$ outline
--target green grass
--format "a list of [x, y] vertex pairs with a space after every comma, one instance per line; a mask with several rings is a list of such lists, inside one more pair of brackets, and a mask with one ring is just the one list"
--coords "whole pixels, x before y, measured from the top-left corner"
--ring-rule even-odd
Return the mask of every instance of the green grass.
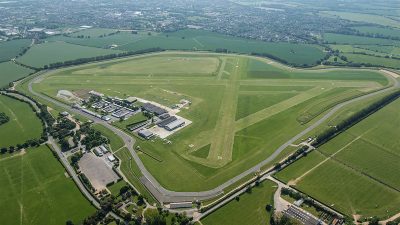
[[125, 45], [119, 48], [122, 50], [137, 50], [155, 47], [159, 47], [167, 49], [182, 50], [209, 50], [213, 51], [219, 48], [224, 48], [230, 50], [228, 51], [243, 53], [267, 53], [273, 55], [286, 61], [297, 65], [308, 64], [312, 64], [324, 57], [324, 54], [320, 48], [314, 45], [283, 43], [274, 43], [243, 39], [200, 30], [182, 30], [173, 33], [163, 34], [147, 37], [149, 38], [142, 39], [130, 44]]
[[85, 29], [71, 34], [72, 37], [82, 36], [80, 35], [86, 36], [84, 37], [90, 36], [90, 38], [95, 37], [93, 38], [98, 37], [102, 35], [104, 36], [109, 34], [112, 33], [116, 32], [118, 30], [113, 29], [101, 28], [93, 28], [89, 29]]
[[220, 225], [224, 224], [237, 225], [264, 225], [270, 223], [270, 214], [265, 208], [267, 204], [273, 205], [273, 196], [276, 189], [276, 185], [270, 181], [266, 181], [261, 183], [259, 187], [255, 187], [252, 189], [252, 193], [245, 193], [241, 195], [239, 201], [233, 200], [201, 220], [202, 224], [207, 225]]
[[355, 54], [345, 53], [344, 56], [346, 56], [349, 62], [362, 63], [376, 65], [386, 67], [399, 69], [400, 67], [400, 60], [396, 59], [386, 58], [382, 57], [378, 57], [366, 55]]
[[[301, 125], [297, 120], [299, 116], [306, 111], [318, 112], [327, 110], [328, 106], [321, 103], [321, 98], [331, 99], [330, 103], [336, 103], [335, 97], [344, 94], [349, 97], [347, 90], [369, 90], [380, 88], [387, 83], [386, 78], [375, 71], [343, 69], [323, 70], [300, 70], [289, 68], [277, 63], [269, 64], [271, 60], [258, 58], [254, 66], [250, 65], [254, 57], [200, 53], [186, 53], [168, 52], [86, 65], [54, 71], [39, 83], [34, 83], [33, 88], [50, 96], [55, 96], [58, 90], [64, 89], [72, 91], [85, 90], [95, 90], [110, 96], [116, 96], [122, 98], [133, 96], [150, 100], [169, 106], [177, 103], [182, 99], [189, 99], [192, 103], [188, 109], [182, 109], [179, 115], [192, 121], [191, 125], [168, 138], [172, 143], [168, 144], [157, 138], [153, 141], [136, 140], [136, 142], [146, 154], [138, 153], [146, 167], [165, 188], [177, 191], [200, 191], [212, 188], [250, 168], [270, 155], [282, 144], [310, 124]], [[224, 71], [230, 75], [225, 79], [218, 76], [204, 75], [193, 76], [181, 73], [185, 67], [191, 72], [197, 65], [186, 62], [178, 65], [183, 68], [166, 68], [165, 75], [157, 64], [163, 61], [161, 58], [190, 58], [189, 62], [197, 62], [211, 57], [226, 64], [217, 73]], [[263, 106], [251, 106], [254, 113], [249, 113], [244, 119], [236, 120], [236, 105], [243, 107], [244, 101], [238, 103], [242, 94], [261, 95]], [[126, 163], [122, 165], [123, 171], [135, 185], [140, 187], [138, 180], [142, 174], [131, 174], [133, 164]], [[285, 93], [297, 94], [278, 101], [269, 103], [270, 99], [263, 96], [278, 96]], [[250, 76], [251, 72], [256, 70], [264, 74], [262, 79]], [[282, 153], [272, 164], [296, 149], [292, 148]], [[155, 76], [141, 76], [141, 71], [154, 72]], [[217, 157], [220, 149], [224, 150], [221, 164]], [[117, 152], [128, 159], [130, 155], [124, 155], [125, 149]], [[153, 63], [153, 71], [148, 67]], [[216, 149], [216, 143], [222, 147]], [[118, 72], [123, 67], [125, 71]], [[279, 72], [279, 76], [273, 75]]]
[[203, 50], [214, 51], [218, 48], [225, 48], [232, 52], [245, 53], [247, 54], [252, 53], [271, 54], [294, 65], [312, 64], [324, 57], [324, 53], [320, 47], [316, 45], [285, 43], [275, 43], [244, 39], [201, 30], [195, 30], [188, 29], [175, 32], [167, 33], [153, 33], [149, 35], [145, 32], [140, 32], [137, 34], [132, 34], [129, 32], [123, 32], [114, 35], [101, 38], [77, 38], [61, 36], [51, 37], [47, 40], [52, 41], [63, 41], [69, 43], [92, 47], [107, 48], [112, 45], [116, 45], [118, 50], [129, 51], [134, 51], [158, 47], [170, 50]]
[[25, 224], [28, 225], [39, 225], [43, 224], [54, 225], [65, 224], [66, 220], [71, 220], [76, 224], [82, 222], [84, 218], [92, 214], [95, 210], [79, 191], [72, 180], [64, 175], [65, 171], [58, 161], [52, 154], [49, 148], [45, 146], [38, 147], [40, 148], [28, 149], [26, 154], [6, 159], [0, 161], [0, 169], [1, 173], [0, 180], [1, 185], [0, 198], [0, 210], [3, 212], [1, 217], [4, 224], [15, 225]]
[[111, 194], [117, 197], [118, 195], [119, 197], [120, 189], [123, 187], [127, 185], [127, 184], [124, 180], [120, 181], [106, 188], [111, 192]]
[[349, 35], [339, 34], [329, 33], [325, 33], [324, 36], [324, 40], [331, 44], [335, 44], [366, 45], [389, 45], [400, 46], [400, 41], [393, 40], [380, 38], [365, 37], [361, 36]]
[[34, 67], [40, 68], [46, 65], [54, 63], [67, 61], [82, 58], [86, 58], [117, 53], [121, 52], [119, 51], [102, 49], [82, 46], [75, 45], [62, 42], [50, 42], [46, 43], [35, 45], [24, 55], [17, 60], [24, 64]]
[[3, 62], [11, 60], [13, 58], [18, 56], [25, 48], [29, 47], [32, 41], [28, 39], [20, 39], [16, 40], [13, 40], [4, 42], [0, 42], [0, 50], [1, 48], [0, 55], [0, 62]]
[[27, 103], [21, 102], [6, 96], [0, 94], [0, 112], [4, 112], [11, 120], [5, 124], [1, 125], [0, 130], [0, 147], [5, 147], [14, 146], [18, 144], [22, 144], [26, 141], [32, 139], [39, 139], [41, 135], [42, 131], [42, 125], [40, 120], [32, 110]]
[[325, 159], [326, 157], [320, 153], [316, 151], [315, 151], [302, 158], [280, 172], [275, 175], [278, 179], [286, 183], [302, 175], [314, 167], [319, 163]]
[[113, 132], [102, 125], [98, 124], [94, 124], [93, 127], [95, 130], [99, 131], [106, 137], [110, 140], [110, 145], [112, 149], [113, 152], [116, 151], [124, 146], [124, 143], [122, 139], [117, 135], [113, 133]]
[[149, 193], [145, 186], [141, 183], [140, 178], [143, 176], [139, 169], [133, 160], [131, 160], [132, 157], [127, 148], [123, 148], [116, 153], [115, 154], [121, 161], [121, 167], [120, 165], [121, 172], [125, 175], [128, 180], [140, 193], [142, 195], [147, 199], [150, 204], [156, 203], [156, 201], [153, 196]]
[[139, 114], [134, 115], [125, 120], [121, 121], [117, 121], [113, 123], [113, 124], [121, 129], [126, 130], [128, 125], [134, 124], [140, 122], [146, 121], [148, 118], [143, 115], [143, 113], [139, 113]]
[[[392, 215], [398, 212], [398, 208], [400, 207], [400, 195], [398, 192], [388, 188], [365, 176], [360, 174], [337, 162], [330, 160], [306, 176], [302, 180], [296, 187], [302, 191], [330, 206], [348, 215], [356, 214], [360, 214], [364, 216], [378, 216], [382, 217], [388, 215]], [[386, 212], [388, 209], [389, 213]]]
[[349, 12], [328, 11], [321, 12], [322, 16], [324, 14], [337, 16], [343, 19], [359, 22], [364, 22], [376, 24], [385, 26], [389, 26], [397, 28], [400, 28], [400, 27], [399, 23], [395, 20], [388, 18], [384, 16], [378, 15], [361, 13]]
[[11, 82], [17, 80], [26, 76], [33, 72], [33, 70], [17, 65], [11, 62], [3, 62], [5, 63], [0, 63], [0, 87], [7, 86]]
[[[400, 184], [398, 179], [400, 154], [398, 147], [397, 134], [400, 128], [396, 125], [400, 120], [397, 110], [400, 105], [400, 101], [397, 100], [357, 124], [319, 148], [318, 151], [332, 158], [317, 167], [313, 167], [324, 160], [320, 153], [315, 152], [293, 164], [276, 176], [286, 182], [301, 177], [297, 182], [297, 186], [300, 190], [337, 209], [349, 215], [354, 214], [360, 214], [365, 217], [372, 216], [388, 217], [396, 213], [400, 203]], [[389, 119], [390, 123], [381, 123]]]
[[395, 29], [383, 27], [367, 26], [359, 26], [357, 27], [353, 27], [353, 29], [355, 29], [360, 32], [364, 34], [373, 34], [371, 35], [379, 34], [390, 37], [400, 37], [400, 29]]
[[209, 154], [210, 148], [211, 146], [209, 145], [207, 145], [199, 149], [194, 152], [191, 153], [191, 155], [202, 158], [207, 158], [208, 154]]
[[277, 92], [279, 93], [275, 93], [263, 94], [264, 93], [256, 94], [240, 94], [238, 100], [238, 107], [236, 113], [236, 119], [240, 119], [252, 114], [258, 111], [268, 107], [276, 104], [282, 101], [290, 98], [296, 95], [296, 93], [281, 93]]

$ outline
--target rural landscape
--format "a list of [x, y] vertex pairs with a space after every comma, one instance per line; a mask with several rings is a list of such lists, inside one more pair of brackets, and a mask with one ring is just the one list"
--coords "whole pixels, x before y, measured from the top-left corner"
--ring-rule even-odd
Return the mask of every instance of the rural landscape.
[[400, 224], [400, 115], [400, 2], [393, 0], [378, 1], [362, 0], [337, 1], [295, 0], [280, 1], [248, 0], [111, 1], [98, 0], [78, 1], [21, 0], [17, 1], [0, 1], [0, 100], [0, 222], [9, 225], [237, 225], [393, 225]]

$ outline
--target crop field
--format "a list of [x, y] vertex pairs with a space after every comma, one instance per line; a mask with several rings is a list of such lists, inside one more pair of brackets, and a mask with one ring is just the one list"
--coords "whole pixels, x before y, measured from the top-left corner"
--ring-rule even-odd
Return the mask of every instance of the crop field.
[[6, 96], [0, 94], [0, 112], [4, 112], [10, 119], [10, 121], [2, 125], [0, 131], [0, 147], [5, 147], [14, 146], [17, 144], [22, 144], [26, 141], [30, 139], [36, 138], [36, 139], [40, 138], [42, 131], [42, 125], [40, 120], [32, 110], [27, 103], [21, 102]]
[[104, 48], [109, 48], [113, 45], [121, 48], [125, 45], [130, 44], [139, 40], [144, 39], [149, 37], [147, 33], [140, 32], [137, 34], [133, 34], [130, 32], [121, 32], [116, 34], [108, 36], [99, 37], [83, 38], [77, 38], [74, 36], [70, 37], [64, 36], [57, 36], [49, 37], [47, 40], [52, 42], [57, 41], [61, 41], [73, 44], [91, 47]]
[[352, 35], [337, 34], [331, 33], [325, 33], [324, 36], [324, 41], [325, 39], [328, 43], [335, 44], [339, 44], [360, 45], [387, 45], [400, 46], [400, 41], [387, 39], [358, 36]]
[[[397, 100], [367, 118], [324, 145], [314, 152], [285, 169], [277, 175], [278, 178], [323, 202], [330, 205], [348, 215], [377, 216], [386, 218], [397, 213], [400, 206], [400, 183], [398, 177], [400, 170], [400, 158], [399, 141], [396, 136], [400, 129], [396, 125], [400, 120], [397, 110], [400, 105], [400, 101]], [[390, 117], [391, 122], [387, 123], [380, 122]]]
[[7, 41], [5, 42], [0, 42], [0, 50], [1, 48], [0, 57], [0, 62], [3, 62], [8, 61], [17, 56], [26, 48], [30, 45], [32, 41], [28, 39], [20, 39], [18, 40]]
[[83, 35], [85, 37], [95, 38], [101, 36], [106, 36], [117, 31], [116, 29], [98, 28], [92, 28], [90, 29], [86, 29], [76, 32], [72, 33], [71, 36], [74, 37], [81, 36]]
[[33, 225], [50, 224], [54, 225], [65, 224], [66, 220], [71, 220], [76, 224], [81, 223], [84, 218], [92, 214], [95, 210], [79, 191], [72, 180], [66, 177], [64, 169], [53, 155], [48, 147], [41, 146], [33, 149], [28, 149], [26, 153], [17, 155], [0, 160], [0, 181], [1, 185], [0, 198], [0, 209], [2, 213], [2, 223], [9, 225]]
[[[171, 145], [160, 139], [149, 141], [137, 140], [136, 144], [147, 154], [138, 153], [146, 167], [165, 188], [178, 191], [198, 191], [212, 188], [258, 163], [269, 156], [281, 145], [311, 124], [310, 122], [324, 113], [330, 108], [346, 99], [352, 98], [388, 84], [387, 79], [380, 73], [370, 70], [335, 69], [321, 70], [302, 70], [289, 68], [268, 59], [244, 56], [201, 53], [168, 52], [116, 60], [54, 71], [46, 76], [40, 83], [35, 83], [33, 89], [55, 97], [59, 90], [79, 91], [86, 90], [95, 90], [104, 94], [124, 98], [132, 96], [154, 101], [169, 106], [178, 103], [182, 98], [193, 102], [188, 109], [181, 109], [178, 115], [193, 121], [191, 125], [168, 138]], [[253, 100], [259, 102], [258, 106], [247, 104]], [[323, 97], [326, 101], [320, 102]]]
[[367, 55], [358, 54], [344, 53], [346, 54], [342, 54], [347, 57], [348, 61], [352, 62], [363, 63], [369, 63], [373, 65], [381, 65], [385, 67], [399, 69], [400, 67], [400, 60], [396, 59], [380, 57], [378, 57]]
[[385, 36], [396, 37], [400, 38], [400, 29], [384, 28], [380, 27], [366, 26], [361, 26], [357, 27], [352, 27], [362, 33], [367, 34], [381, 34]]
[[217, 49], [226, 49], [231, 52], [245, 53], [247, 54], [251, 53], [268, 54], [273, 55], [292, 64], [299, 65], [307, 64], [310, 65], [314, 64], [326, 55], [319, 46], [306, 44], [278, 43], [267, 42], [238, 38], [211, 32], [200, 30], [193, 30], [189, 29], [168, 33], [153, 33], [149, 35], [145, 33], [132, 34], [128, 32], [123, 32], [114, 35], [101, 38], [92, 38], [88, 39], [63, 37], [53, 37], [48, 39], [49, 41], [60, 40], [70, 43], [88, 46], [106, 48], [112, 45], [116, 45], [116, 49], [124, 51], [134, 51], [158, 47], [171, 50], [203, 50], [214, 51]]
[[343, 19], [359, 22], [364, 22], [381, 25], [385, 26], [389, 26], [397, 28], [400, 28], [398, 21], [388, 18], [384, 16], [369, 14], [360, 13], [348, 12], [328, 11], [321, 12], [322, 16], [323, 15], [337, 16]]
[[276, 184], [270, 181], [265, 181], [258, 186], [253, 188], [251, 193], [246, 193], [240, 196], [239, 201], [234, 200], [230, 202], [224, 206], [203, 219], [201, 220], [202, 224], [207, 225], [219, 225], [223, 224], [238, 225], [261, 225], [270, 224], [269, 222], [271, 214], [267, 212], [265, 208], [267, 204], [273, 205], [273, 196], [276, 189]]
[[33, 70], [23, 67], [11, 62], [3, 62], [5, 63], [0, 63], [0, 87], [6, 86], [11, 82], [17, 80], [26, 76], [33, 72]]
[[82, 46], [70, 44], [63, 42], [50, 42], [46, 43], [35, 45], [25, 54], [17, 60], [22, 63], [33, 67], [40, 68], [51, 63], [62, 62], [82, 58], [86, 58], [116, 53], [120, 53], [122, 51], [95, 48]]

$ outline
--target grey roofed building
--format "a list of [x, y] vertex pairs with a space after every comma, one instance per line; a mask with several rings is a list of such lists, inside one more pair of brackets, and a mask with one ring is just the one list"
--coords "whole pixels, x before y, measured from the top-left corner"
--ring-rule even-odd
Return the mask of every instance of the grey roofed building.
[[159, 115], [161, 115], [167, 113], [167, 111], [166, 110], [154, 105], [150, 103], [145, 103], [142, 107], [142, 109], [148, 112], [153, 113], [158, 116]]
[[185, 123], [186, 122], [180, 119], [178, 120], [176, 120], [166, 125], [165, 128], [166, 130], [171, 131], [177, 129], [179, 127], [183, 126]]
[[155, 135], [150, 131], [146, 129], [142, 129], [144, 130], [140, 130], [138, 133], [139, 136], [144, 138], [148, 140], [149, 139]]

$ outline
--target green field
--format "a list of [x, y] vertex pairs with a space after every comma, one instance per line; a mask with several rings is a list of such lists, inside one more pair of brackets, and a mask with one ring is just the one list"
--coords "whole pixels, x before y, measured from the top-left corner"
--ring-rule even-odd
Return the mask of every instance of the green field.
[[385, 26], [389, 26], [397, 28], [400, 28], [398, 21], [379, 15], [369, 14], [350, 12], [329, 11], [325, 11], [321, 12], [322, 15], [337, 16], [343, 19], [348, 20], [359, 22], [364, 22], [376, 24]]
[[0, 169], [1, 173], [0, 180], [1, 185], [0, 198], [0, 209], [2, 213], [2, 224], [13, 225], [40, 225], [44, 224], [53, 225], [65, 224], [66, 220], [71, 220], [76, 224], [81, 223], [84, 218], [92, 214], [95, 210], [79, 191], [72, 180], [66, 177], [64, 169], [53, 155], [48, 147], [42, 146], [34, 149], [28, 149], [25, 154], [15, 156], [0, 160]]
[[[86, 90], [95, 90], [110, 96], [117, 96], [121, 98], [132, 96], [154, 101], [169, 106], [177, 103], [182, 99], [189, 99], [192, 103], [188, 109], [183, 109], [177, 114], [192, 121], [191, 125], [174, 135], [167, 138], [173, 143], [168, 145], [162, 140], [147, 141], [137, 140], [136, 144], [147, 154], [138, 153], [146, 167], [165, 188], [178, 191], [198, 191], [212, 188], [256, 164], [266, 158], [287, 140], [310, 125], [309, 121], [313, 120], [344, 99], [353, 97], [387, 85], [388, 81], [382, 74], [369, 70], [336, 69], [320, 70], [302, 70], [290, 68], [267, 59], [235, 55], [224, 55], [205, 53], [168, 52], [105, 62], [54, 71], [39, 83], [34, 84], [33, 89], [54, 97], [60, 89], [80, 92]], [[256, 98], [260, 105], [245, 105]], [[281, 157], [290, 153], [292, 149], [282, 153]], [[302, 116], [307, 114], [307, 119], [299, 121]], [[174, 62], [170, 64], [164, 64], [165, 60]], [[125, 165], [124, 174], [130, 169]], [[321, 102], [321, 98], [327, 98], [326, 102]], [[125, 128], [117, 121], [118, 127]], [[242, 96], [251, 96], [246, 99]]]
[[26, 48], [29, 47], [32, 41], [28, 39], [19, 39], [17, 40], [13, 40], [4, 42], [0, 42], [0, 50], [1, 48], [0, 55], [0, 62], [3, 62], [8, 61], [17, 56]]
[[246, 193], [240, 196], [239, 201], [233, 200], [208, 216], [201, 220], [202, 224], [207, 225], [220, 225], [224, 224], [235, 225], [261, 225], [270, 224], [270, 219], [271, 215], [269, 211], [268, 213], [265, 208], [267, 204], [273, 205], [273, 196], [276, 189], [276, 184], [270, 181], [266, 181], [261, 183], [259, 187], [255, 187], [252, 189], [252, 193]]
[[103, 135], [109, 139], [110, 143], [111, 149], [113, 152], [116, 151], [121, 148], [124, 147], [124, 143], [122, 139], [117, 135], [113, 133], [113, 132], [102, 125], [98, 124], [96, 124], [92, 126], [94, 129], [101, 132], [102, 134]]
[[49, 41], [59, 40], [71, 43], [88, 46], [106, 48], [112, 45], [116, 45], [118, 49], [125, 51], [134, 51], [158, 47], [171, 50], [202, 50], [215, 51], [217, 48], [229, 50], [231, 52], [245, 53], [247, 54], [251, 53], [268, 54], [273, 55], [291, 64], [300, 65], [306, 64], [310, 65], [314, 64], [319, 60], [323, 58], [325, 54], [320, 46], [305, 44], [283, 43], [275, 43], [244, 39], [201, 30], [195, 30], [187, 29], [169, 33], [153, 33], [151, 36], [143, 32], [136, 34], [132, 34], [128, 32], [122, 32], [118, 34], [101, 38], [82, 39], [65, 37], [61, 36], [49, 38]]
[[324, 40], [331, 44], [339, 44], [360, 45], [391, 45], [400, 47], [400, 41], [387, 39], [379, 38], [366, 37], [353, 35], [349, 35], [330, 33], [325, 33], [323, 37], [324, 37]]
[[82, 35], [86, 37], [89, 36], [90, 38], [94, 37], [95, 38], [103, 35], [104, 36], [108, 35], [117, 31], [116, 29], [100, 28], [92, 28], [90, 29], [86, 29], [76, 32], [72, 33], [71, 36], [74, 37], [80, 36]]
[[137, 34], [133, 34], [130, 32], [120, 32], [120, 33], [109, 36], [102, 37], [102, 38], [98, 37], [84, 38], [77, 38], [74, 36], [70, 37], [64, 36], [56, 36], [50, 37], [46, 40], [51, 41], [62, 41], [73, 44], [92, 47], [103, 48], [110, 48], [112, 44], [113, 45], [117, 47], [122, 47], [127, 44], [129, 44], [148, 37], [147, 33], [145, 33], [141, 32]]
[[86, 58], [117, 53], [120, 53], [120, 51], [102, 49], [89, 47], [70, 44], [62, 42], [49, 42], [41, 44], [34, 45], [28, 52], [17, 60], [22, 63], [33, 67], [40, 68], [46, 65], [59, 62], [63, 62], [76, 59], [82, 58]]
[[389, 37], [395, 37], [399, 38], [400, 36], [400, 29], [395, 29], [382, 27], [366, 26], [361, 26], [357, 27], [353, 27], [353, 29], [355, 29], [360, 32], [364, 34], [371, 34], [373, 35], [378, 34], [383, 35]]
[[8, 86], [10, 82], [17, 80], [26, 76], [33, 72], [33, 70], [23, 67], [11, 62], [3, 62], [5, 63], [0, 63], [0, 87], [7, 86]]
[[376, 65], [385, 67], [399, 69], [400, 67], [400, 61], [399, 59], [395, 59], [380, 57], [376, 57], [374, 56], [357, 54], [345, 53], [344, 56], [346, 56], [349, 62], [361, 63], [368, 64]]
[[30, 106], [26, 103], [18, 101], [9, 97], [0, 94], [0, 112], [4, 112], [10, 119], [10, 121], [2, 125], [0, 129], [0, 147], [5, 147], [14, 146], [18, 144], [22, 144], [26, 141], [32, 139], [39, 139], [41, 135], [42, 131], [42, 125], [40, 120], [32, 110]]
[[[398, 148], [397, 134], [400, 128], [396, 125], [400, 119], [397, 112], [400, 102], [397, 100], [346, 131], [304, 158], [300, 160], [278, 174], [278, 178], [298, 188], [302, 191], [335, 208], [349, 215], [358, 214], [366, 217], [371, 216], [387, 217], [397, 213], [400, 206], [400, 183], [398, 177], [400, 170], [400, 152]], [[389, 118], [391, 122], [385, 123], [380, 122]]]

